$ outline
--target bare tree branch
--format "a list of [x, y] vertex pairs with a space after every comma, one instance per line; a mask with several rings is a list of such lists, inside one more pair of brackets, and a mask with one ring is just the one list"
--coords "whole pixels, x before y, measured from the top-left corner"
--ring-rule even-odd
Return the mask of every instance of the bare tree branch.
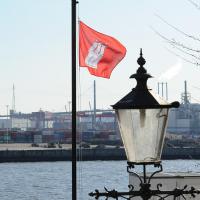
[[[200, 66], [200, 61], [199, 63], [200, 57], [200, 49], [192, 47], [189, 45], [179, 41], [181, 39], [177, 40], [173, 38], [170, 38], [161, 33], [152, 27], [151, 28], [154, 32], [156, 34], [167, 42], [170, 46], [176, 50], [174, 51], [166, 48], [169, 52], [178, 57], [179, 57], [185, 61], [194, 65], [199, 66]], [[182, 30], [171, 24], [166, 20], [157, 14], [154, 15], [165, 24], [177, 32], [181, 34], [185, 37], [189, 39], [191, 39], [195, 41], [195, 45], [198, 42], [200, 42], [200, 38], [193, 35], [187, 33]], [[186, 0], [198, 9], [200, 10], [200, 3], [199, 5], [194, 1], [196, 0]], [[179, 53], [176, 52], [179, 51]]]
[[189, 50], [187, 51], [192, 51], [198, 53], [200, 53], [200, 50], [189, 47], [179, 42], [178, 42], [174, 39], [172, 39], [171, 42], [172, 43], [175, 45], [182, 47], [184, 49]]
[[[163, 39], [168, 43], [174, 48], [175, 48], [183, 53], [188, 55], [196, 59], [196, 60], [200, 60], [200, 56], [199, 58], [197, 55], [187, 52], [190, 51], [197, 53], [200, 53], [200, 50], [195, 50], [192, 48], [186, 46], [178, 42], [173, 39], [170, 39], [165, 36], [161, 34], [152, 27], [151, 28], [155, 33], [156, 34]], [[187, 59], [183, 56], [179, 54], [178, 54], [175, 52], [166, 48], [169, 52], [178, 57], [182, 59], [187, 62], [197, 66], [200, 66], [200, 63], [198, 62], [192, 62], [191, 60]], [[184, 50], [185, 48], [186, 50], [186, 51]]]
[[172, 43], [175, 45], [179, 46], [187, 50], [192, 51], [198, 53], [200, 53], [200, 50], [189, 47], [179, 42], [174, 39], [172, 39], [171, 42]]
[[200, 5], [199, 5], [192, 0], [186, 0], [189, 2], [193, 5], [198, 9], [200, 10]]
[[192, 57], [198, 60], [200, 60], [200, 57], [195, 55], [195, 54], [188, 53], [188, 52], [180, 48], [175, 45], [170, 43], [170, 46], [171, 44], [173, 48], [175, 48], [183, 53]]
[[154, 15], [158, 18], [159, 18], [159, 19], [170, 27], [172, 28], [183, 35], [192, 39], [200, 42], [200, 39], [192, 35], [186, 33], [174, 26], [168, 22], [160, 16], [157, 14]]
[[187, 50], [198, 53], [200, 53], [200, 50], [192, 48], [193, 47], [189, 47], [185, 45], [180, 42], [179, 42], [172, 38], [173, 39], [170, 39], [161, 34], [157, 31], [151, 26], [150, 27], [154, 32], [156, 34], [162, 38], [169, 43], [180, 47]]
[[178, 54], [173, 51], [172, 51], [167, 48], [165, 49], [174, 55], [178, 57], [191, 64], [198, 66], [200, 66], [200, 63], [196, 62], [193, 62]]

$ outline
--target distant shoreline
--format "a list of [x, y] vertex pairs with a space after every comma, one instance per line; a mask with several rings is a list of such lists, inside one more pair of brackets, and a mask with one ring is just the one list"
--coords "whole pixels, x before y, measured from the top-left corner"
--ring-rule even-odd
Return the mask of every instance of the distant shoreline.
[[[0, 149], [0, 161], [1, 163], [6, 162], [31, 162], [54, 161], [71, 161], [71, 149], [47, 148], [32, 148], [28, 149], [8, 149], [4, 150]], [[117, 160], [126, 160], [126, 157], [125, 152], [123, 148], [85, 148], [87, 149], [78, 150], [77, 153], [77, 160], [83, 161], [108, 160], [106, 161]], [[200, 159], [200, 148], [165, 148], [162, 155], [162, 159], [170, 160], [175, 159]]]

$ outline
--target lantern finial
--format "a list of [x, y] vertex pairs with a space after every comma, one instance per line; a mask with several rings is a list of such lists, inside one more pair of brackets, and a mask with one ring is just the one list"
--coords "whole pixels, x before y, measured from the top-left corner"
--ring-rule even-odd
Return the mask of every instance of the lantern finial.
[[137, 60], [137, 62], [140, 66], [137, 70], [135, 74], [131, 75], [130, 78], [135, 78], [137, 82], [137, 84], [136, 88], [141, 88], [145, 89], [143, 88], [147, 89], [147, 79], [152, 77], [151, 75], [147, 73], [147, 71], [143, 66], [146, 62], [147, 61], [143, 58], [142, 47], [140, 50], [140, 56]]
[[143, 59], [142, 49], [141, 47], [140, 52], [140, 56], [137, 61], [137, 62], [140, 66], [137, 71], [137, 73], [146, 73], [147, 72], [145, 68], [142, 66], [145, 65], [146, 62], [144, 58]]

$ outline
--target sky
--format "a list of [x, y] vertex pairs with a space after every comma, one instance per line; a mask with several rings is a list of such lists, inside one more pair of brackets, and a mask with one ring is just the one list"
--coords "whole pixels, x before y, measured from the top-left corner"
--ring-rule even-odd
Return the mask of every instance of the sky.
[[[148, 86], [157, 92], [157, 82], [168, 82], [169, 101], [177, 100], [181, 101], [181, 94], [184, 90], [184, 81], [187, 80], [188, 85], [188, 89], [192, 97], [191, 102], [200, 102], [200, 85], [199, 80], [200, 68], [184, 61], [169, 51], [174, 49], [170, 46], [152, 30], [152, 27], [164, 35], [170, 38], [174, 38], [182, 42], [197, 48], [200, 46], [197, 42], [190, 40], [170, 27], [156, 16], [157, 14], [173, 25], [190, 34], [199, 36], [200, 30], [199, 21], [200, 15], [200, 11], [196, 8], [187, 0], [170, 0], [166, 1], [154, 0], [128, 0], [124, 1], [120, 0], [79, 0], [78, 11], [78, 16], [82, 21], [95, 30], [114, 37], [120, 41], [126, 48], [127, 52], [126, 56], [114, 70], [110, 79], [101, 78], [90, 75], [87, 69], [78, 67], [77, 74], [77, 91], [78, 109], [83, 110], [93, 108], [93, 82], [96, 81], [97, 101], [97, 108], [102, 109], [108, 109], [132, 89], [135, 85], [135, 80], [129, 79], [130, 75], [136, 72], [138, 66], [136, 61], [139, 56], [140, 47], [143, 49], [143, 56], [146, 60], [145, 68], [154, 78], [148, 81]], [[0, 67], [1, 71], [0, 76], [0, 115], [6, 113], [7, 105], [12, 109], [13, 83], [15, 87], [15, 105], [16, 111], [26, 113], [31, 112], [35, 112], [41, 109], [45, 111], [61, 112], [70, 110], [71, 94], [71, 0], [0, 0]], [[194, 1], [198, 4], [200, 4], [198, 0]]]

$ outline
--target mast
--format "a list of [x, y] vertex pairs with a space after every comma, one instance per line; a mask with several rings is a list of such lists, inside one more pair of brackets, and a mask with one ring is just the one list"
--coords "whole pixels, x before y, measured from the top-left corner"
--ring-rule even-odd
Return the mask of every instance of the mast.
[[71, 0], [71, 36], [72, 42], [71, 40], [72, 56], [72, 98], [72, 200], [77, 200], [77, 164], [76, 146], [76, 4], [79, 3], [75, 0]]
[[184, 103], [185, 105], [188, 104], [188, 99], [187, 96], [188, 98], [187, 87], [187, 83], [185, 79], [184, 84]]
[[12, 110], [14, 114], [15, 112], [15, 87], [13, 83], [13, 88], [12, 101]]
[[168, 100], [168, 83], [167, 82], [165, 83], [166, 89], [166, 100]]
[[93, 131], [96, 127], [96, 82], [94, 79], [94, 101], [93, 110], [94, 108], [93, 113]]
[[[169, 83], [165, 82], [158, 82], [157, 87], [158, 93], [159, 95], [167, 100], [168, 100], [168, 85], [167, 84]], [[160, 92], [160, 85], [161, 87], [161, 95]], [[165, 89], [164, 87], [165, 84]], [[164, 93], [165, 91], [165, 95]]]

